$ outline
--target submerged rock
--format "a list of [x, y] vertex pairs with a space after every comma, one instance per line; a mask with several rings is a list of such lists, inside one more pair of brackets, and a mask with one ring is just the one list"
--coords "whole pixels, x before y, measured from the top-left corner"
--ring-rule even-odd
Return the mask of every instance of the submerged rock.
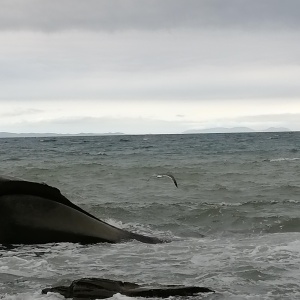
[[140, 285], [134, 283], [110, 280], [109, 279], [93, 278], [83, 278], [78, 280], [73, 281], [69, 287], [63, 286], [43, 289], [41, 293], [46, 294], [50, 292], [58, 293], [62, 295], [66, 298], [81, 299], [102, 299], [112, 297], [114, 294], [119, 293], [131, 297], [153, 297], [166, 298], [172, 296], [192, 296], [201, 293], [213, 293], [214, 291], [208, 288], [203, 287], [187, 286], [174, 285], [160, 286], [157, 287]]

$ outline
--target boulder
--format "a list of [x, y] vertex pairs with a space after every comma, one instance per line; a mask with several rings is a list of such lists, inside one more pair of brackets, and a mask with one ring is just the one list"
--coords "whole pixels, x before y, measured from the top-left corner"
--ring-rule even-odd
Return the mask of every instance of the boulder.
[[131, 297], [149, 297], [166, 298], [172, 296], [192, 296], [201, 293], [213, 293], [214, 291], [206, 287], [188, 286], [175, 285], [157, 286], [158, 287], [153, 286], [139, 285], [134, 283], [98, 278], [83, 278], [78, 280], [73, 281], [70, 286], [61, 286], [43, 289], [41, 293], [46, 294], [50, 292], [58, 293], [62, 295], [66, 298], [71, 298], [75, 300], [84, 299], [103, 299], [111, 297], [115, 294], [118, 293]]

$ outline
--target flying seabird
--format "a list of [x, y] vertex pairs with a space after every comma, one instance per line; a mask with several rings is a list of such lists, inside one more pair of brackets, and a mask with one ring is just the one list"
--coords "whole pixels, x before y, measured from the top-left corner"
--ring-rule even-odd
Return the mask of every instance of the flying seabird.
[[172, 174], [155, 174], [152, 176], [156, 176], [158, 178], [167, 177], [171, 179], [174, 183], [177, 188], [178, 188], [178, 186], [177, 182], [175, 178]]

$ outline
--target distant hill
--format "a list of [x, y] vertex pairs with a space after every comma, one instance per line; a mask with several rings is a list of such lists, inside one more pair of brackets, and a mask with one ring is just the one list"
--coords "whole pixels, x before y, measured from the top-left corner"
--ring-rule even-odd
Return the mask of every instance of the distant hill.
[[214, 128], [202, 129], [198, 129], [188, 130], [183, 132], [184, 134], [203, 133], [234, 133], [253, 132], [280, 132], [291, 131], [290, 129], [282, 127], [271, 127], [267, 129], [263, 130], [256, 130], [246, 127], [236, 127], [230, 128], [220, 127], [216, 127]]
[[271, 128], [267, 128], [266, 130], [263, 130], [263, 132], [280, 132], [291, 131], [290, 129], [283, 127], [269, 127]]
[[47, 133], [16, 133], [4, 132], [0, 132], [0, 138], [6, 138], [25, 137], [51, 137], [70, 136], [91, 136], [110, 135], [124, 135], [124, 133], [118, 132], [101, 133], [97, 134], [93, 133], [85, 133], [71, 134], [67, 134]]

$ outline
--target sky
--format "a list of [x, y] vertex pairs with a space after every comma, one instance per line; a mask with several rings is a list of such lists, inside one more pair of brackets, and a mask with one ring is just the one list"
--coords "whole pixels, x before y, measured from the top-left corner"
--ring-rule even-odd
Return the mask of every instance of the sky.
[[190, 130], [220, 127], [249, 127], [255, 130], [263, 130], [270, 127], [283, 127], [300, 131], [300, 0], [86, 0], [0, 0], [0, 132], [15, 132], [96, 133], [121, 132], [129, 134], [180, 133]]

